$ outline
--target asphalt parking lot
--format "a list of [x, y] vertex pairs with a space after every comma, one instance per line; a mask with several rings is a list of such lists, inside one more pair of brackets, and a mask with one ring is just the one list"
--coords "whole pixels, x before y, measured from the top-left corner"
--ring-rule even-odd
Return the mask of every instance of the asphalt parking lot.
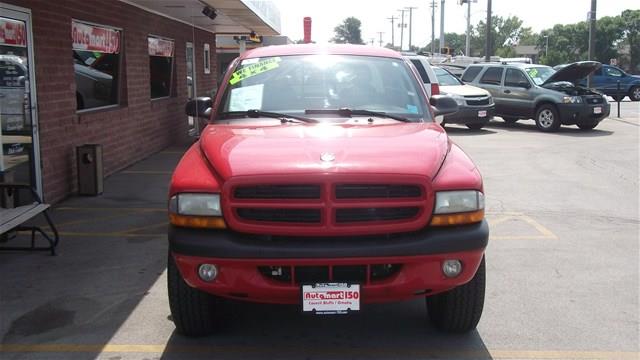
[[62, 235], [58, 256], [52, 257], [44, 254], [0, 253], [0, 358], [5, 359], [246, 359], [251, 358], [282, 359], [363, 359], [378, 358], [405, 359], [639, 359], [639, 295], [639, 179], [640, 103], [622, 103], [622, 119], [610, 117], [589, 133], [568, 126], [553, 134], [538, 133], [532, 120], [509, 125], [497, 119], [481, 131], [470, 131], [465, 127], [447, 126], [448, 134], [475, 160], [484, 177], [491, 237], [487, 255], [487, 289], [484, 313], [477, 331], [466, 335], [442, 335], [427, 324], [423, 300], [384, 305], [371, 305], [355, 316], [316, 317], [302, 316], [297, 307], [231, 303], [225, 305], [226, 318], [219, 335], [191, 340], [174, 334], [166, 293], [166, 227], [165, 196], [171, 172], [184, 148], [169, 148], [107, 179], [105, 195], [94, 198], [72, 198], [56, 206], [53, 213]]

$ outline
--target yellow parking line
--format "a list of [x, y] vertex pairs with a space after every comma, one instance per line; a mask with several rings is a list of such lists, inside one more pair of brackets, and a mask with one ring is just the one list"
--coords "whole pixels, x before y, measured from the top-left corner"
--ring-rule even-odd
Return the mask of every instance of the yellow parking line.
[[140, 227], [127, 229], [122, 232], [123, 233], [132, 233], [138, 231], [146, 230], [159, 227], [162, 226], [166, 226], [168, 225], [168, 221], [164, 221], [164, 222], [154, 224]]
[[557, 240], [558, 238], [553, 232], [542, 225], [530, 217], [522, 214], [521, 219], [528, 223], [538, 230], [539, 232], [543, 234], [547, 237], [551, 239], [555, 239]]
[[[428, 349], [413, 349], [409, 348], [397, 349], [366, 349], [344, 348], [332, 348], [319, 352], [340, 355], [346, 355], [353, 353], [370, 357], [387, 357], [391, 352], [397, 356], [432, 356], [436, 355], [441, 358], [474, 359], [520, 359], [527, 360], [531, 359], [564, 360], [638, 360], [640, 352], [608, 351], [569, 351], [527, 350], [472, 350], [468, 351]], [[286, 353], [299, 352], [303, 353], [306, 349], [298, 347], [289, 347], [285, 349], [265, 349], [253, 346], [176, 346], [161, 344], [85, 344], [1, 344], [0, 353], [24, 353], [29, 352], [52, 353], [151, 353], [155, 354], [170, 353], [237, 353], [276, 352], [281, 351]]]

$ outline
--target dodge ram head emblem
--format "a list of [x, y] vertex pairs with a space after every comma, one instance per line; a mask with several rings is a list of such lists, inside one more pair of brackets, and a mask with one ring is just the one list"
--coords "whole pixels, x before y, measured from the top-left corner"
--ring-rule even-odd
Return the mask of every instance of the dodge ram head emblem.
[[331, 162], [335, 160], [335, 155], [332, 153], [328, 153], [322, 153], [320, 157], [320, 159], [324, 162]]

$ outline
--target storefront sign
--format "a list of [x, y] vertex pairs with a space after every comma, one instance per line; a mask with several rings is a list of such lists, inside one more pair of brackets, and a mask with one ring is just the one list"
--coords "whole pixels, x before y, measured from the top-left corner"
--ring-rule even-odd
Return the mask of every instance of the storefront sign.
[[0, 18], [0, 44], [5, 45], [18, 46], [22, 47], [26, 47], [27, 43], [26, 36], [26, 26], [24, 22], [5, 18]]
[[73, 50], [90, 51], [103, 53], [118, 54], [120, 50], [120, 31], [109, 28], [102, 27], [94, 25], [90, 25], [74, 21], [72, 21], [72, 30]]
[[171, 57], [173, 54], [174, 41], [164, 39], [153, 37], [148, 37], [148, 51], [150, 56], [154, 56]]

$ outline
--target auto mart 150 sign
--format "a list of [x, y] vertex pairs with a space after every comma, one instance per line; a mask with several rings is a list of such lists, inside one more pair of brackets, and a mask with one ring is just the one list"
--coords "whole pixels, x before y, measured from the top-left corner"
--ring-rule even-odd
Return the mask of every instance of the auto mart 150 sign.
[[90, 51], [115, 54], [119, 53], [120, 49], [120, 31], [114, 29], [91, 25], [74, 21], [72, 23], [72, 30], [73, 50]]

